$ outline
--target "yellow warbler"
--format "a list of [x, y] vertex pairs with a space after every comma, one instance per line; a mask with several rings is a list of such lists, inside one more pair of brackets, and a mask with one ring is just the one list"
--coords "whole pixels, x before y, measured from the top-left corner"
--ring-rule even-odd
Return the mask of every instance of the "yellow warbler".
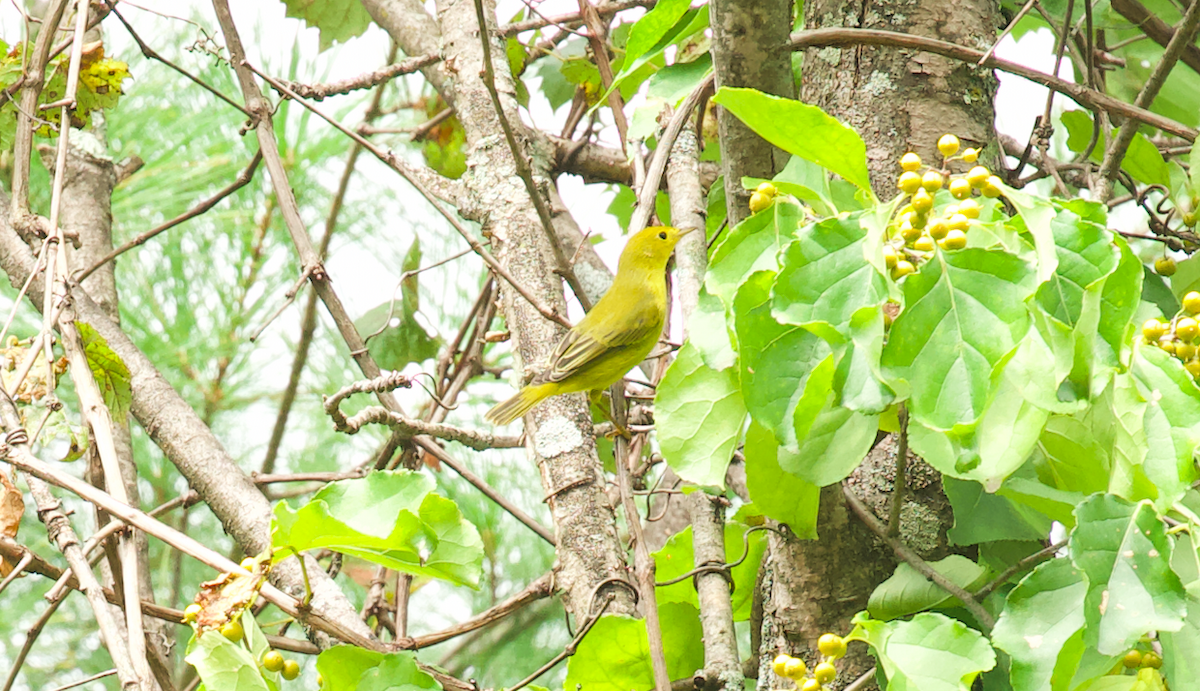
[[506, 424], [522, 416], [544, 399], [554, 395], [605, 389], [619, 380], [649, 354], [659, 339], [668, 308], [665, 285], [665, 269], [676, 243], [692, 229], [679, 230], [671, 227], [648, 227], [631, 237], [621, 255], [613, 284], [587, 315], [566, 334], [555, 350], [546, 369], [513, 397], [493, 407], [485, 418], [495, 424]]

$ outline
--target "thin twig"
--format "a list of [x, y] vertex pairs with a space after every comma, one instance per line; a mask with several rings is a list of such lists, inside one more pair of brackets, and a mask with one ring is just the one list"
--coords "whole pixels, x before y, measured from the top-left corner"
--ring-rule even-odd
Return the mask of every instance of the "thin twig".
[[544, 305], [526, 288], [522, 285], [490, 254], [467, 228], [451, 213], [442, 204], [404, 163], [390, 151], [385, 152], [355, 132], [318, 110], [274, 79], [247, 63], [247, 68], [290, 98], [294, 100], [358, 143], [406, 179], [459, 233], [479, 256], [488, 264], [489, 268], [508, 283], [544, 317], [568, 328], [572, 326], [568, 320], [552, 308]]
[[993, 54], [1005, 37], [1009, 35], [1016, 25], [1030, 10], [1037, 0], [1027, 0], [1027, 1], [1003, 30], [976, 64], [981, 67]]
[[[1141, 122], [1183, 138], [1190, 142], [1197, 138], [1197, 130], [1170, 119], [1106, 94], [993, 56], [984, 61], [984, 66], [1004, 71], [1030, 80], [1059, 92], [1088, 109], [1105, 111]], [[922, 50], [954, 59], [978, 63], [984, 54], [980, 51], [948, 42], [905, 33], [870, 29], [844, 28], [839, 27], [808, 30], [792, 33], [789, 45], [793, 50], [825, 46], [866, 45], [883, 45]]]
[[432, 54], [412, 57], [358, 76], [326, 84], [316, 84], [310, 85], [297, 82], [281, 80], [281, 84], [286, 85], [288, 89], [302, 97], [320, 101], [331, 96], [345, 94], [357, 90], [372, 88], [384, 84], [400, 76], [411, 74], [440, 61], [442, 57]]
[[931, 567], [927, 562], [901, 541], [888, 535], [887, 528], [855, 494], [849, 486], [843, 483], [842, 490], [847, 502], [854, 513], [864, 524], [892, 549], [898, 558], [907, 563], [928, 580], [943, 588], [946, 592], [960, 600], [965, 608], [973, 615], [987, 633], [995, 626], [995, 619], [969, 592], [951, 581]]
[[[1133, 102], [1137, 108], [1149, 108], [1186, 48], [1195, 38], [1200, 25], [1200, 0], [1193, 0], [1162, 55]], [[1137, 131], [1138, 125], [1137, 121], [1129, 120], [1122, 124], [1107, 149], [1097, 175], [1098, 179], [1097, 199], [1105, 202], [1112, 194], [1112, 182]]]
[[713, 85], [714, 75], [709, 75], [686, 98], [672, 116], [659, 141], [653, 157], [647, 170], [645, 180], [640, 182], [637, 206], [631, 219], [628, 233], [633, 234], [645, 228], [655, 207], [655, 201], [668, 160], [675, 141], [683, 127], [687, 122], [692, 111], [699, 103], [705, 91]]
[[990, 594], [1003, 585], [1015, 575], [1032, 567], [1052, 557], [1067, 545], [1070, 540], [1064, 539], [1022, 559], [1011, 566], [991, 581], [972, 594], [979, 601], [986, 599]]
[[77, 681], [69, 683], [65, 685], [57, 687], [52, 691], [65, 691], [68, 689], [75, 688], [82, 685], [117, 674], [117, 669], [111, 669], [106, 671], [98, 673]]
[[77, 276], [74, 280], [81, 283], [95, 271], [110, 261], [133, 248], [141, 245], [161, 233], [189, 220], [205, 213], [224, 199], [243, 187], [251, 181], [262, 159], [261, 151], [257, 151], [247, 166], [238, 175], [233, 182], [208, 199], [202, 201], [184, 213], [148, 231], [143, 232], [110, 252]]
[[558, 654], [529, 676], [513, 685], [509, 691], [518, 691], [533, 682], [564, 659], [574, 654], [578, 646], [587, 634], [608, 608], [614, 598], [611, 594], [606, 597], [598, 611], [583, 625], [570, 643]]
[[900, 404], [898, 412], [899, 430], [897, 445], [894, 486], [890, 504], [890, 512], [887, 533], [890, 537], [895, 538], [899, 536], [902, 509], [905, 499], [904, 495], [907, 488], [906, 476], [908, 449], [908, 416], [905, 404]]

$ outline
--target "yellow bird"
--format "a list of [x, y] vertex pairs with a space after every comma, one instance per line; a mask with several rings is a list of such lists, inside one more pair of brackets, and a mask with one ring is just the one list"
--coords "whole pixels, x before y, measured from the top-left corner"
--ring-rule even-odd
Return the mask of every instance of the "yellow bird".
[[613, 284], [585, 317], [564, 336], [552, 355], [548, 368], [511, 398], [493, 407], [484, 417], [493, 424], [506, 424], [522, 416], [544, 399], [554, 395], [606, 389], [645, 359], [658, 341], [668, 309], [665, 281], [666, 265], [678, 241], [694, 228], [681, 230], [671, 227], [648, 227], [631, 237], [621, 255]]

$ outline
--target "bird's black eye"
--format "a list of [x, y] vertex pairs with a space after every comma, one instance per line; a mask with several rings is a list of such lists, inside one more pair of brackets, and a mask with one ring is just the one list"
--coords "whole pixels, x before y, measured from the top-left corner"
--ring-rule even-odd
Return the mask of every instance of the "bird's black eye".
[[667, 239], [667, 234], [664, 230], [658, 234], [659, 238], [664, 240]]

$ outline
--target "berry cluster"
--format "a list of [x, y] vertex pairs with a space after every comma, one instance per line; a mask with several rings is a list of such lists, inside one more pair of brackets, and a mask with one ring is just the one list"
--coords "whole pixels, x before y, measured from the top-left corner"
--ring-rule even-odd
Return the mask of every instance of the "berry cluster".
[[1186, 294], [1182, 300], [1183, 310], [1167, 323], [1153, 318], [1148, 320], [1143, 324], [1142, 333], [1146, 343], [1157, 346], [1182, 361], [1186, 370], [1195, 378], [1200, 379], [1200, 360], [1197, 356], [1198, 351], [1196, 343], [1200, 327], [1194, 315], [1200, 314], [1200, 292], [1192, 291]]
[[1122, 659], [1121, 664], [1126, 669], [1148, 668], [1155, 669], [1160, 669], [1163, 664], [1163, 659], [1159, 654], [1151, 650], [1144, 652], [1136, 648], [1128, 651]]
[[776, 675], [793, 680], [798, 691], [821, 691], [825, 684], [830, 684], [836, 677], [838, 672], [832, 662], [846, 654], [846, 642], [838, 635], [831, 633], [821, 635], [818, 641], [818, 649], [823, 657], [822, 661], [813, 668], [811, 677], [804, 661], [785, 654], [778, 655], [773, 662], [773, 668]]
[[[943, 157], [942, 168], [922, 171], [924, 166], [919, 156], [912, 152], [905, 154], [899, 162], [903, 171], [897, 183], [900, 190], [911, 197], [908, 204], [900, 209], [891, 227], [890, 237], [883, 249], [885, 261], [894, 279], [898, 280], [909, 274], [937, 248], [947, 251], [963, 249], [967, 243], [966, 233], [971, 221], [980, 217], [980, 205], [972, 196], [976, 190], [983, 197], [995, 198], [1002, 194], [1002, 182], [985, 167], [977, 165], [962, 176], [951, 175], [946, 166], [952, 159], [973, 163], [979, 158], [977, 149], [968, 148], [959, 153], [960, 143], [956, 135], [946, 134], [938, 140], [938, 149]], [[935, 196], [944, 186], [958, 204], [948, 204], [939, 211], [935, 210]]]
[[752, 193], [749, 202], [749, 208], [752, 213], [757, 213], [770, 207], [778, 193], [777, 187], [770, 182], [764, 182], [759, 184], [754, 193]]
[[[277, 672], [286, 680], [290, 681], [296, 679], [300, 674], [300, 666], [295, 660], [285, 659], [279, 651], [270, 648], [263, 655], [260, 661], [263, 668], [270, 672]], [[219, 628], [220, 634], [233, 643], [239, 643], [244, 640], [245, 632], [240, 620], [242, 613], [238, 612]], [[203, 609], [198, 603], [191, 603], [184, 609], [183, 622], [196, 626]], [[256, 569], [256, 561], [252, 558], [248, 557], [241, 562], [241, 567], [252, 572]]]

